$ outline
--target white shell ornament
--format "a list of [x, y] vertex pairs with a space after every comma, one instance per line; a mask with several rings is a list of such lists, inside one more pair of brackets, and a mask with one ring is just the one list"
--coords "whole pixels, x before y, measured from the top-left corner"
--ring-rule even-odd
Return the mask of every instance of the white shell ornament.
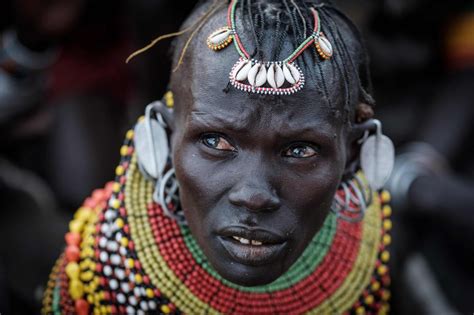
[[146, 176], [156, 179], [161, 176], [166, 166], [169, 153], [168, 139], [166, 131], [159, 121], [150, 118], [146, 118], [137, 124], [134, 131], [134, 136], [135, 148], [140, 169]]
[[257, 74], [258, 73], [261, 66], [261, 65], [257, 63], [258, 64], [253, 65], [248, 74], [248, 82], [249, 82], [251, 86], [256, 86], [256, 82]]
[[207, 40], [207, 44], [209, 48], [215, 51], [221, 50], [222, 49], [226, 47], [232, 42], [233, 38], [231, 29], [228, 27], [224, 27], [217, 30], [210, 34]]
[[237, 70], [236, 80], [239, 81], [243, 81], [246, 79], [247, 79], [249, 72], [252, 67], [252, 65], [250, 61], [244, 61], [242, 66], [241, 64]]
[[315, 42], [316, 47], [319, 55], [326, 60], [331, 58], [333, 55], [333, 50], [332, 45], [329, 41], [325, 36], [321, 34], [317, 39]]
[[269, 62], [259, 62], [255, 60], [250, 60], [242, 58], [236, 62], [229, 75], [230, 83], [238, 89], [249, 92], [262, 94], [283, 95], [290, 95], [302, 89], [305, 83], [304, 76], [300, 68], [295, 63]]
[[389, 138], [378, 131], [376, 135], [373, 135], [366, 139], [363, 144], [361, 149], [360, 158], [361, 167], [366, 177], [369, 184], [374, 190], [378, 190], [384, 187], [385, 184], [388, 180], [393, 170], [395, 157], [395, 151], [393, 143]]

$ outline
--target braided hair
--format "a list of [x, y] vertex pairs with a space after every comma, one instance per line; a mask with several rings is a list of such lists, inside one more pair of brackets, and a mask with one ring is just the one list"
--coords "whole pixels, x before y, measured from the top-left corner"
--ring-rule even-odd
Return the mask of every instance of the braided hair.
[[[297, 61], [307, 77], [306, 86], [315, 86], [332, 110], [339, 113], [340, 109], [339, 102], [332, 101], [330, 92], [337, 87], [342, 91], [344, 118], [347, 122], [356, 121], [360, 122], [372, 117], [375, 103], [372, 94], [372, 87], [366, 50], [360, 34], [356, 27], [345, 15], [329, 2], [322, 0], [241, 0], [237, 5], [237, 30], [239, 34], [245, 34], [250, 41], [245, 43], [252, 58], [260, 60], [279, 60], [284, 59], [285, 48], [290, 44], [296, 49], [313, 31], [314, 23], [310, 8], [316, 8], [319, 13], [323, 32], [332, 44], [335, 52], [332, 58], [328, 61], [322, 61], [315, 49], [307, 49]], [[229, 4], [229, 0], [204, 0], [199, 2], [190, 18], [184, 25], [199, 24], [197, 20], [203, 20], [183, 46], [179, 42], [184, 41], [182, 37], [177, 38], [173, 44], [173, 48], [180, 46], [184, 48], [174, 55], [174, 64], [180, 65], [187, 48], [193, 36], [206, 21], [217, 11], [216, 7], [220, 5], [224, 6]]]

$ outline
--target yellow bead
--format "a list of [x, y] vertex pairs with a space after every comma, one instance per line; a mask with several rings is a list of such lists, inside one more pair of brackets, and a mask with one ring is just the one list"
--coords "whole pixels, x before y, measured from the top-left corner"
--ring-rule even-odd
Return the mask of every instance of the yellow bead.
[[115, 171], [116, 175], [119, 176], [123, 175], [125, 171], [123, 167], [124, 166], [119, 165], [119, 167], [118, 165]]
[[365, 313], [365, 308], [361, 306], [359, 306], [358, 308], [357, 306], [356, 313], [358, 315], [364, 315]]
[[132, 130], [128, 130], [130, 131], [127, 131], [126, 135], [126, 139], [131, 140], [132, 140], [134, 136], [134, 131]]
[[120, 148], [120, 152], [121, 156], [126, 156], [128, 153], [128, 146], [124, 145]]
[[80, 269], [79, 265], [75, 262], [71, 262], [69, 263], [68, 263], [65, 269], [65, 271], [70, 280], [76, 279], [77, 280], [79, 276], [80, 270]]
[[78, 280], [71, 280], [70, 284], [69, 285], [69, 292], [71, 297], [75, 300], [80, 299], [83, 295], [83, 284]]
[[102, 315], [100, 309], [98, 308], [94, 308], [94, 312], [93, 310], [94, 314], [95, 315]]
[[145, 116], [143, 115], [138, 118], [138, 122], [143, 122], [145, 120]]
[[387, 203], [391, 201], [391, 196], [389, 192], [385, 190], [381, 193], [381, 198], [383, 203]]
[[134, 266], [134, 260], [130, 258], [127, 260], [127, 264], [129, 268], [133, 268]]
[[162, 305], [161, 307], [161, 311], [165, 314], [169, 314], [171, 311], [171, 310], [168, 305]]
[[81, 280], [87, 282], [92, 280], [94, 276], [94, 273], [92, 271], [88, 271], [81, 274]]
[[112, 208], [117, 209], [119, 208], [121, 203], [120, 200], [116, 199], [113, 199], [111, 203]]
[[136, 274], [135, 277], [136, 284], [137, 283], [139, 284], [142, 283], [142, 279], [143, 280], [141, 275], [140, 274]]
[[81, 232], [83, 227], [83, 223], [77, 220], [72, 220], [69, 224], [69, 229], [70, 231], [75, 233], [79, 233]]
[[170, 108], [174, 107], [174, 97], [172, 92], [171, 91], [167, 91], [164, 96], [166, 105], [169, 109]]
[[154, 293], [152, 289], [148, 288], [146, 290], [146, 294], [149, 299], [150, 297], [150, 299], [154, 297]]
[[381, 260], [386, 263], [387, 262], [389, 261], [390, 257], [390, 253], [387, 251], [383, 251], [381, 255]]
[[372, 291], [378, 291], [380, 288], [381, 287], [380, 282], [376, 281], [372, 283], [371, 286]]
[[381, 275], [381, 276], [386, 274], [388, 270], [387, 266], [383, 265], [382, 265], [378, 267], [377, 270], [378, 274]]
[[122, 218], [118, 218], [115, 222], [116, 226], [119, 228], [123, 228], [124, 224], [124, 222]]
[[94, 299], [93, 295], [88, 295], [87, 298], [88, 303], [90, 304], [94, 304]]
[[368, 305], [372, 305], [374, 303], [374, 299], [373, 295], [369, 295], [365, 297], [364, 302]]
[[383, 207], [383, 216], [386, 217], [390, 217], [392, 213], [392, 208], [389, 206], [387, 205]]
[[121, 187], [120, 183], [114, 182], [112, 188], [113, 188], [113, 192], [118, 193], [120, 191]]
[[383, 241], [384, 245], [390, 245], [391, 243], [391, 236], [387, 234], [386, 233], [383, 237]]
[[392, 224], [391, 220], [390, 220], [387, 219], [383, 221], [383, 224], [384, 230], [388, 231], [392, 229]]
[[128, 239], [125, 237], [123, 237], [120, 241], [120, 242], [123, 247], [127, 247], [128, 245]]
[[382, 298], [384, 301], [388, 301], [390, 299], [391, 295], [390, 291], [386, 290], [384, 290], [382, 294]]

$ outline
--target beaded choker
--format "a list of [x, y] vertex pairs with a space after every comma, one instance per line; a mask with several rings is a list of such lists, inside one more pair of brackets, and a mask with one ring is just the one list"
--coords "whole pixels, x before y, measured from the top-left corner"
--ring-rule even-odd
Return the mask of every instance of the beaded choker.
[[311, 11], [314, 19], [314, 26], [313, 33], [304, 40], [296, 49], [292, 54], [282, 61], [264, 61], [252, 59], [251, 56], [244, 47], [236, 28], [235, 16], [236, 6], [239, 0], [232, 0], [228, 9], [227, 26], [219, 29], [212, 33], [207, 39], [207, 43], [210, 48], [216, 51], [225, 48], [233, 41], [240, 57], [233, 67], [230, 73], [230, 83], [239, 90], [262, 94], [287, 95], [292, 94], [300, 90], [304, 87], [305, 81], [304, 74], [295, 61], [305, 50], [314, 43], [319, 55], [324, 59], [329, 59], [333, 54], [333, 48], [329, 41], [321, 31], [321, 26], [319, 14], [317, 10], [311, 7]]

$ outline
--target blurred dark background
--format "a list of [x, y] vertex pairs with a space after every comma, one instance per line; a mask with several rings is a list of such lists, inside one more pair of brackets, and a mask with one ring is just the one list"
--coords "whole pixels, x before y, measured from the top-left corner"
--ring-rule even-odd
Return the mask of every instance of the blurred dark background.
[[[163, 42], [128, 65], [123, 62], [129, 54], [158, 35], [176, 31], [196, 1], [142, 0], [101, 0], [3, 0], [0, 6], [0, 127], [2, 138], [0, 153], [0, 314], [27, 314], [38, 313], [42, 291], [50, 270], [62, 247], [68, 221], [86, 196], [112, 179], [123, 134], [143, 111], [145, 105], [164, 94], [170, 69], [169, 42]], [[474, 140], [474, 1], [452, 0], [448, 2], [421, 0], [335, 1], [339, 8], [354, 20], [364, 35], [371, 58], [371, 67], [377, 103], [376, 114], [384, 123], [384, 132], [393, 139], [398, 149], [396, 165], [389, 187], [393, 192], [394, 232], [392, 266], [393, 283], [392, 314], [472, 314], [474, 308]]]

